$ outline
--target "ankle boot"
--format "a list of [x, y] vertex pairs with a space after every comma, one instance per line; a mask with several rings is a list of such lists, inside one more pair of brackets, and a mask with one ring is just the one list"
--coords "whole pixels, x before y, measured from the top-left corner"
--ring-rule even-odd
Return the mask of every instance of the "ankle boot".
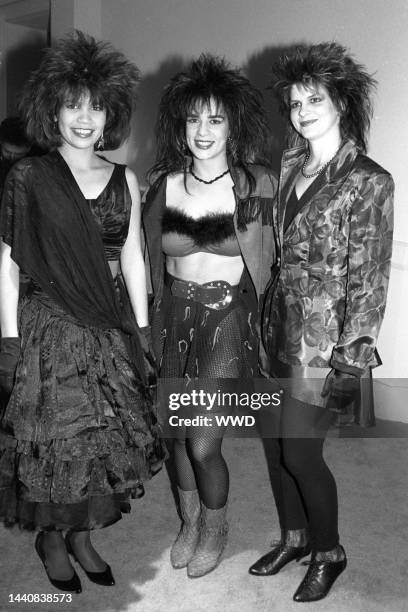
[[268, 576], [276, 574], [291, 561], [299, 561], [305, 556], [309, 555], [311, 548], [307, 540], [307, 534], [305, 529], [298, 529], [296, 530], [282, 530], [280, 541], [271, 543], [273, 546], [272, 550], [263, 556], [249, 568], [249, 573], [253, 575], [262, 576]]
[[332, 561], [324, 560], [318, 561], [313, 557], [305, 576], [295, 593], [293, 597], [294, 601], [301, 602], [311, 602], [320, 600], [327, 596], [333, 584], [337, 578], [345, 569], [347, 565], [347, 560], [344, 548], [340, 546], [343, 558], [337, 561]]
[[199, 540], [200, 506], [200, 500], [197, 490], [185, 491], [179, 488], [180, 511], [182, 518], [182, 524], [178, 535], [171, 549], [170, 558], [173, 568], [178, 569], [186, 567], [193, 556]]
[[253, 575], [262, 576], [268, 576], [277, 574], [282, 568], [292, 561], [299, 561], [310, 553], [311, 550], [309, 545], [297, 547], [285, 545], [285, 544], [280, 543], [268, 553], [263, 556], [249, 568], [249, 573]]
[[202, 504], [200, 532], [200, 537], [199, 542], [192, 559], [188, 564], [187, 571], [188, 576], [192, 578], [197, 577], [201, 577], [215, 569], [219, 563], [227, 541], [228, 529], [228, 524], [226, 520], [227, 503], [223, 508], [217, 509], [209, 509]]

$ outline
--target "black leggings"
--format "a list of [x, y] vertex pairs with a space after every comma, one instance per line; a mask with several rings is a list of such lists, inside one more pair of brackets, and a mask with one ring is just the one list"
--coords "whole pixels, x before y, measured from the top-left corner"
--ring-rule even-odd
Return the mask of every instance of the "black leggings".
[[269, 469], [272, 487], [282, 530], [290, 530], [307, 529], [313, 550], [323, 552], [333, 549], [339, 543], [337, 489], [335, 480], [323, 457], [324, 440], [332, 419], [332, 414], [327, 410], [289, 398], [283, 402], [280, 414], [280, 437], [264, 439], [265, 448], [269, 462]]

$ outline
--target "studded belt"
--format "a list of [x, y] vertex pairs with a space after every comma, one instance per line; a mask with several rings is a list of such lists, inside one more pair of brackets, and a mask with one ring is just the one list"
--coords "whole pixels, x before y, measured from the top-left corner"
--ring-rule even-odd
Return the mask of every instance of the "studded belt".
[[238, 286], [231, 286], [228, 282], [220, 280], [213, 281], [203, 284], [199, 284], [192, 281], [185, 281], [167, 274], [165, 283], [169, 285], [172, 295], [189, 300], [201, 303], [211, 309], [220, 310], [227, 308], [230, 304], [238, 295]]

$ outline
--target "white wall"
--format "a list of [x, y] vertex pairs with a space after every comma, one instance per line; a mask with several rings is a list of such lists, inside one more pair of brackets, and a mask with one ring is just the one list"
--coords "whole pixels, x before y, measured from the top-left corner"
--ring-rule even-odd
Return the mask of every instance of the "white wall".
[[6, 57], [6, 72], [7, 104], [6, 109], [7, 115], [12, 115], [16, 114], [21, 91], [31, 71], [37, 67], [41, 57], [41, 52], [47, 43], [47, 31], [34, 29], [20, 25], [9, 23], [5, 23], [5, 30], [7, 46]]
[[[404, 142], [408, 142], [408, 124], [403, 114], [404, 101], [408, 100], [408, 47], [406, 43], [406, 32], [408, 28], [408, 0], [262, 0], [156, 0], [152, 1], [116, 0], [102, 0], [102, 36], [118, 46], [139, 65], [153, 89], [156, 84], [184, 59], [194, 56], [205, 50], [225, 56], [237, 65], [247, 67], [250, 77], [262, 88], [268, 83], [270, 62], [281, 48], [300, 41], [317, 42], [324, 40], [336, 40], [349, 47], [356, 56], [376, 77], [379, 83], [370, 142], [370, 154], [394, 175], [397, 186], [397, 210], [396, 239], [405, 240], [408, 233], [408, 206], [398, 204], [408, 192], [408, 180]], [[138, 152], [137, 165], [142, 169], [144, 152]], [[141, 111], [145, 109], [149, 100], [141, 99]], [[266, 93], [267, 102], [273, 103], [271, 94]]]
[[45, 46], [47, 38], [46, 34], [47, 12], [49, 5], [49, 0], [25, 0], [11, 1], [0, 3], [0, 119], [15, 111], [16, 102], [20, 88], [28, 74], [37, 64], [41, 47]]
[[98, 38], [101, 38], [101, 0], [50, 0], [51, 34], [52, 42], [74, 29], [79, 29]]
[[[102, 37], [111, 41], [139, 65], [145, 77], [140, 90], [139, 111], [135, 121], [132, 140], [127, 149], [120, 150], [118, 158], [127, 159], [141, 177], [154, 158], [153, 126], [162, 87], [186, 60], [206, 50], [219, 55], [225, 55], [232, 63], [242, 66], [255, 84], [264, 89], [270, 77], [270, 65], [282, 49], [297, 42], [319, 42], [325, 40], [335, 40], [347, 46], [379, 81], [368, 153], [393, 174], [396, 184], [395, 209], [395, 244], [388, 306], [378, 346], [384, 365], [376, 370], [377, 410], [378, 415], [408, 421], [407, 381], [408, 375], [408, 318], [406, 314], [408, 299], [408, 184], [407, 160], [408, 126], [405, 110], [408, 99], [408, 46], [406, 42], [408, 27], [408, 0], [277, 0], [153, 0], [149, 1], [117, 0], [102, 0]], [[264, 92], [278, 140], [282, 138], [282, 122], [277, 119], [272, 94]], [[379, 380], [380, 376], [406, 380]]]

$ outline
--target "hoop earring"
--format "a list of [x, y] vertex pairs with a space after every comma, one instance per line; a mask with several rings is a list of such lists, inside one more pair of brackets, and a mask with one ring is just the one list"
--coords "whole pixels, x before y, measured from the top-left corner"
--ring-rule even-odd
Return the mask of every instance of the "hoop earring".
[[102, 133], [96, 144], [96, 149], [100, 151], [104, 150], [105, 143], [104, 138], [104, 137], [103, 133]]

